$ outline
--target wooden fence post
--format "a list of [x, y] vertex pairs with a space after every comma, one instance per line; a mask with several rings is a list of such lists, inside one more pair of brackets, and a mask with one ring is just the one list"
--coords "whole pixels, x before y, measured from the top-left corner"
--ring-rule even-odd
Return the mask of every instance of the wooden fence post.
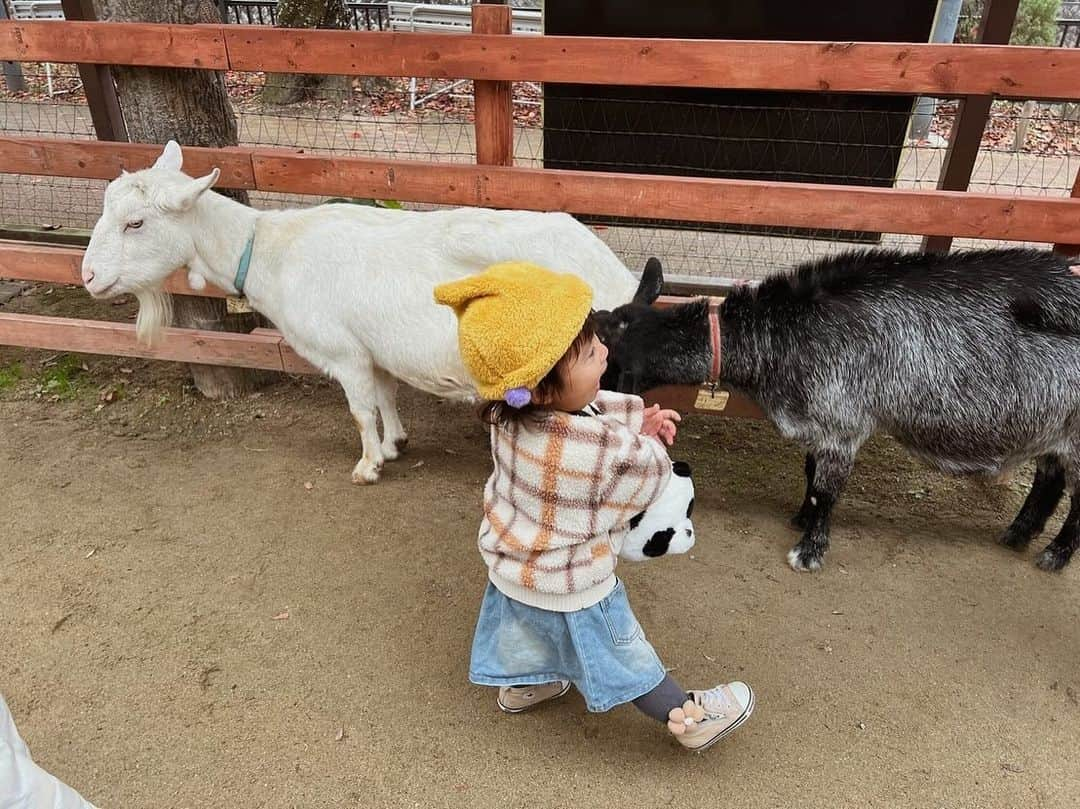
[[[960, 100], [938, 182], [938, 190], [967, 191], [978, 154], [993, 100], [992, 96], [970, 96]], [[1020, 0], [986, 0], [983, 16], [979, 24], [979, 44], [1008, 44], [1015, 22]], [[948, 253], [954, 239], [944, 236], [930, 236], [923, 239], [922, 248], [925, 252]]]
[[[1080, 255], [1080, 244], [1058, 243], [1054, 245], [1054, 252], [1067, 256], [1075, 256]], [[1080, 170], [1078, 170], [1071, 192], [1071, 197], [1076, 198], [1080, 197]]]
[[[3, 61], [3, 73], [6, 86], [9, 92], [16, 93], [25, 92], [26, 86], [20, 64], [12, 61]], [[0, 20], [7, 20], [9, 17], [5, 3], [0, 0]]]
[[[486, 165], [511, 166], [513, 162], [513, 124], [511, 86], [510, 81], [488, 81], [478, 80], [474, 82], [476, 159], [477, 164]], [[506, 5], [483, 4], [472, 6], [472, 31], [478, 34], [511, 34], [511, 8]]]
[[[127, 132], [111, 71], [108, 65], [79, 64], [78, 68], [95, 130], [98, 140], [127, 142]], [[66, 20], [79, 21], [94, 21], [96, 17], [92, 0], [62, 0], [62, 9]]]

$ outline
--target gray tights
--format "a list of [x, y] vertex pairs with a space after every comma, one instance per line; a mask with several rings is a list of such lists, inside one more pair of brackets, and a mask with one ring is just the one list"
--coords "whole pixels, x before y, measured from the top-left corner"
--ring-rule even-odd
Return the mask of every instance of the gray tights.
[[646, 715], [661, 722], [667, 722], [670, 709], [681, 707], [688, 698], [687, 693], [675, 682], [671, 676], [667, 675], [661, 683], [650, 691], [634, 700], [633, 704]]

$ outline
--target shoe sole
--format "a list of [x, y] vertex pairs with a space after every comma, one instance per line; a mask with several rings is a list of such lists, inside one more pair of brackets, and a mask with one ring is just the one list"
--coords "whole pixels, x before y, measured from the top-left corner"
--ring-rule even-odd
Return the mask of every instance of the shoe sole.
[[558, 693], [546, 698], [518, 708], [512, 708], [507, 706], [502, 703], [501, 699], [497, 698], [497, 705], [504, 713], [515, 714], [527, 711], [532, 709], [539, 705], [561, 697], [567, 694], [571, 687], [571, 683], [567, 682], [566, 686]]
[[754, 693], [751, 688], [750, 693], [750, 701], [744, 713], [730, 726], [713, 738], [698, 747], [685, 748], [693, 752], [702, 752], [708, 749], [731, 734], [745, 723], [752, 713], [756, 703]]

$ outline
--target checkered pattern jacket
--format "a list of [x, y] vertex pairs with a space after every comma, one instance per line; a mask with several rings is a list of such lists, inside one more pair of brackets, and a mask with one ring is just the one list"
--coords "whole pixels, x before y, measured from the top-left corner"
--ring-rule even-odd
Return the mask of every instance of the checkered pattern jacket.
[[629, 529], [629, 520], [649, 506], [666, 486], [672, 465], [660, 440], [640, 435], [645, 407], [639, 397], [602, 391], [585, 414], [553, 413], [542, 421], [491, 427], [491, 441], [494, 470], [486, 485], [479, 546], [493, 584], [508, 597], [541, 608], [556, 611], [575, 611], [597, 603], [615, 587], [616, 556]]

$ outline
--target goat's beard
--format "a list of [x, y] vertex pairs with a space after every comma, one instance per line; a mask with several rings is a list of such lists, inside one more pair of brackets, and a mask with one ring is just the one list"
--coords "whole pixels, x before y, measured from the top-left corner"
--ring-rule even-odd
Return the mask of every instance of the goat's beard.
[[169, 294], [160, 289], [136, 291], [135, 296], [139, 305], [136, 323], [136, 334], [139, 342], [147, 346], [155, 344], [162, 337], [164, 329], [172, 323], [172, 300]]

